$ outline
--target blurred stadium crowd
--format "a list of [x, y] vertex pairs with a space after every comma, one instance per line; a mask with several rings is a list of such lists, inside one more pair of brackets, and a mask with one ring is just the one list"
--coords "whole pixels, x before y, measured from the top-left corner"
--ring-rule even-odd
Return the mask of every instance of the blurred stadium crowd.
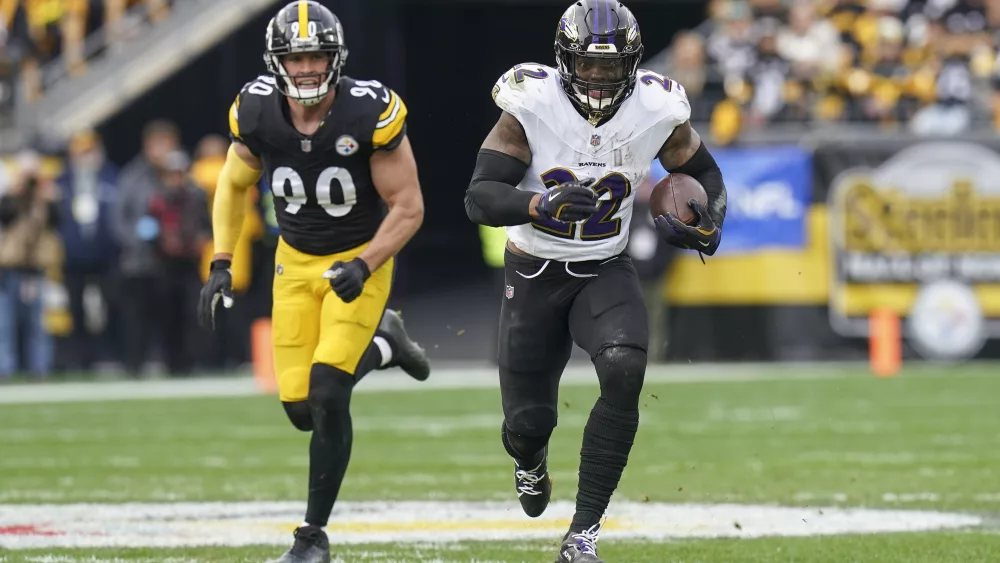
[[698, 28], [676, 35], [671, 48], [643, 65], [667, 75], [683, 85], [693, 100], [694, 121], [710, 122], [712, 139], [719, 144], [737, 143], [742, 132], [776, 127], [847, 123], [871, 123], [885, 129], [908, 130], [919, 135], [963, 133], [983, 123], [1000, 129], [1000, 103], [996, 94], [1000, 71], [996, 65], [1000, 26], [1000, 0], [710, 0], [708, 19]]
[[[119, 366], [132, 377], [159, 363], [171, 374], [185, 374], [197, 369], [226, 368], [249, 361], [249, 320], [238, 313], [224, 319], [221, 333], [205, 333], [193, 321], [194, 305], [211, 252], [210, 208], [216, 180], [229, 142], [222, 136], [207, 136], [190, 153], [180, 146], [180, 133], [170, 121], [148, 123], [143, 133], [142, 152], [121, 167], [107, 160], [100, 137], [93, 131], [79, 131], [61, 154], [43, 154], [29, 148], [0, 158], [0, 382], [20, 372], [39, 379], [58, 371], [86, 371], [101, 363]], [[126, 43], [136, 20], [166, 21], [173, 0], [0, 0], [0, 113], [12, 111], [14, 96], [30, 102], [42, 93], [44, 67], [70, 74], [86, 73], [87, 59]], [[239, 259], [233, 262], [236, 290], [245, 294], [250, 285], [251, 243], [262, 241], [264, 211], [258, 204], [271, 202], [253, 192]], [[269, 309], [269, 292], [263, 287], [260, 307], [245, 306], [247, 317]], [[266, 262], [271, 250], [256, 249]]]
[[[20, 372], [42, 378], [57, 370], [86, 371], [101, 363], [121, 366], [126, 373], [137, 376], [154, 361], [174, 374], [239, 366], [250, 362], [250, 321], [269, 312], [275, 226], [266, 185], [250, 195], [244, 235], [234, 261], [234, 282], [244, 304], [225, 313], [222, 331], [210, 334], [196, 326], [194, 305], [211, 254], [211, 196], [228, 147], [224, 136], [208, 136], [189, 152], [182, 147], [176, 126], [159, 120], [146, 126], [141, 153], [120, 167], [105, 158], [100, 137], [92, 131], [79, 132], [60, 155], [24, 152], [3, 157], [0, 173], [0, 381]], [[692, 100], [693, 120], [719, 145], [739, 143], [743, 134], [789, 128], [810, 132], [823, 124], [871, 125], [923, 134], [955, 134], [983, 128], [1000, 130], [1000, 72], [996, 58], [1000, 37], [1000, 0], [710, 0], [706, 21], [698, 28], [677, 34], [670, 48], [642, 63], [682, 83]], [[170, 0], [0, 0], [0, 106], [9, 107], [15, 85], [27, 101], [41, 93], [40, 69], [56, 60], [66, 73], [86, 72], [89, 34], [128, 34], [130, 16], [152, 21], [169, 16]], [[98, 48], [114, 48], [114, 41], [101, 40]]]
[[[86, 61], [100, 49], [114, 47], [117, 41], [129, 38], [136, 17], [160, 22], [168, 16], [172, 0], [0, 0], [0, 80], [6, 86], [0, 94], [0, 103], [9, 108], [14, 94], [14, 84], [20, 90], [19, 94], [29, 101], [37, 99], [43, 88], [42, 68], [50, 63], [59, 60], [61, 71], [71, 75], [78, 75], [86, 71]], [[88, 43], [88, 38], [99, 34], [101, 41]]]
[[137, 376], [152, 363], [162, 365], [173, 376], [200, 370], [232, 368], [249, 361], [250, 323], [255, 316], [267, 315], [275, 228], [271, 199], [252, 190], [248, 193], [246, 221], [233, 263], [234, 288], [242, 305], [222, 317], [220, 331], [213, 334], [198, 327], [194, 317], [198, 292], [204, 280], [212, 254], [210, 212], [214, 188], [228, 148], [228, 139], [217, 135], [205, 136], [190, 154], [181, 147], [179, 129], [168, 121], [153, 121], [144, 128], [141, 153], [120, 168], [105, 158], [100, 137], [92, 131], [79, 132], [70, 142], [65, 159], [42, 157], [30, 150], [19, 153], [0, 174], [0, 230], [0, 380], [20, 371], [41, 378], [55, 370], [86, 371], [101, 363], [119, 365], [131, 376]]

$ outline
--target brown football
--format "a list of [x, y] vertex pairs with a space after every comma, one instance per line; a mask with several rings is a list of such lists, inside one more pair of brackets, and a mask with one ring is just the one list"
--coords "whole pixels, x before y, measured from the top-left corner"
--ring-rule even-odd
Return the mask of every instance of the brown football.
[[693, 177], [683, 174], [674, 173], [666, 176], [655, 185], [650, 195], [649, 204], [651, 213], [654, 218], [667, 212], [671, 213], [681, 221], [687, 224], [693, 224], [697, 218], [687, 202], [691, 199], [695, 199], [707, 207], [707, 195], [702, 185]]

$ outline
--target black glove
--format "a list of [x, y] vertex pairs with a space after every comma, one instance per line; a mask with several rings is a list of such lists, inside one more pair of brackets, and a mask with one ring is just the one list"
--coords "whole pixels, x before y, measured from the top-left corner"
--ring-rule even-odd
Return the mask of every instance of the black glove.
[[198, 316], [200, 325], [205, 328], [215, 329], [215, 311], [217, 303], [221, 297], [225, 308], [231, 308], [233, 304], [231, 262], [227, 260], [214, 260], [211, 265], [209, 278], [200, 293], [198, 309]]
[[597, 193], [589, 187], [595, 182], [591, 179], [584, 179], [560, 184], [544, 192], [536, 205], [535, 209], [541, 218], [569, 223], [587, 219], [596, 213], [600, 205]]
[[341, 261], [335, 262], [322, 276], [329, 280], [332, 289], [346, 304], [354, 300], [362, 293], [365, 282], [371, 275], [367, 264], [360, 258], [356, 258], [346, 263]]
[[688, 204], [697, 216], [697, 222], [693, 225], [687, 225], [669, 213], [655, 217], [654, 222], [657, 230], [663, 239], [670, 244], [679, 248], [696, 250], [710, 256], [714, 254], [721, 242], [721, 229], [717, 227], [704, 206], [694, 199], [689, 199]]

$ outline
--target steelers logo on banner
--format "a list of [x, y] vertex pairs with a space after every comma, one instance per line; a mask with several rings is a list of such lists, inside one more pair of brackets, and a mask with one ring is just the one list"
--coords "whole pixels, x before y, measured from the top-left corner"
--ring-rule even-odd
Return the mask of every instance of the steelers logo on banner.
[[349, 135], [343, 135], [336, 140], [336, 151], [343, 156], [349, 156], [357, 152], [359, 148], [359, 143], [354, 138]]
[[889, 307], [906, 320], [906, 335], [917, 352], [929, 359], [953, 361], [971, 358], [981, 350], [986, 338], [1000, 338], [1000, 181], [1000, 154], [986, 145], [949, 141], [916, 144], [898, 151], [875, 168], [853, 168], [842, 173], [832, 182], [829, 205], [834, 278], [830, 293], [830, 320], [835, 331], [847, 337], [868, 336], [868, 317], [875, 308]]
[[966, 284], [953, 281], [939, 281], [925, 285], [920, 291], [910, 312], [907, 328], [915, 348], [922, 356], [944, 361], [968, 358], [980, 351], [984, 344], [984, 320], [981, 308], [975, 294]]

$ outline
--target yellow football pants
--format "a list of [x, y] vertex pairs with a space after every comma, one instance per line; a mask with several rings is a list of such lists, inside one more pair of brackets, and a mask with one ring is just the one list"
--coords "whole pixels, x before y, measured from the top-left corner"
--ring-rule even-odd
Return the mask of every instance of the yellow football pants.
[[308, 398], [311, 364], [316, 363], [327, 364], [353, 375], [362, 356], [370, 344], [385, 309], [390, 292], [394, 263], [393, 258], [374, 272], [366, 282], [362, 294], [350, 303], [345, 303], [333, 292], [327, 279], [321, 276], [336, 261], [348, 262], [358, 256], [368, 243], [334, 255], [316, 256], [301, 253], [279, 239], [276, 255], [276, 268], [273, 284], [272, 339], [279, 396], [282, 401], [302, 401]]

